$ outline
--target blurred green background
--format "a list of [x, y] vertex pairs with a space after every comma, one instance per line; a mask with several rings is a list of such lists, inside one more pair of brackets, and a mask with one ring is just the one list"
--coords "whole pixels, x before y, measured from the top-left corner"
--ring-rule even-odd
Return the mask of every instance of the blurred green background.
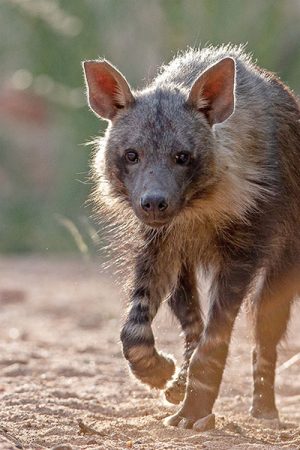
[[90, 147], [83, 145], [105, 129], [105, 125], [89, 112], [85, 102], [80, 60], [106, 56], [123, 72], [134, 87], [141, 86], [154, 75], [159, 65], [173, 57], [178, 50], [207, 43], [247, 43], [248, 52], [252, 52], [260, 65], [274, 71], [298, 93], [300, 92], [300, 0], [54, 0], [0, 0], [0, 252], [58, 252], [79, 251], [85, 254], [93, 253], [99, 238], [91, 218], [89, 209], [85, 204], [90, 188], [88, 179]]

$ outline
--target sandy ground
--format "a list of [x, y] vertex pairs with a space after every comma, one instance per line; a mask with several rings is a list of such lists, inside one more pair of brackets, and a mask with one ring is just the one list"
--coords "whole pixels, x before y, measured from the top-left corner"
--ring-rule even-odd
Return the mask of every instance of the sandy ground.
[[[174, 412], [176, 408], [165, 403], [160, 392], [150, 390], [133, 379], [129, 374], [121, 353], [119, 338], [119, 326], [122, 309], [119, 290], [112, 280], [102, 274], [98, 264], [78, 261], [31, 258], [1, 258], [0, 266], [0, 450], [23, 448], [41, 449], [54, 447], [58, 450], [77, 449], [199, 449], [300, 449], [300, 361], [279, 374], [277, 382], [277, 399], [281, 414], [281, 423], [254, 420], [248, 416], [251, 396], [250, 341], [243, 313], [238, 320], [219, 399], [216, 405], [217, 429], [203, 434], [163, 426], [161, 419]], [[158, 347], [174, 354], [180, 361], [181, 341], [177, 325], [164, 306], [155, 326]], [[300, 305], [295, 307], [288, 341], [280, 351], [280, 364], [300, 352]]]

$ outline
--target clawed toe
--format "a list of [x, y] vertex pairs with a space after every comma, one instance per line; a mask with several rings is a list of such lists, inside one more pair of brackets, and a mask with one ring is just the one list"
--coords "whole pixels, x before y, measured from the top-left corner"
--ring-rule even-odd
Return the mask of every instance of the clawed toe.
[[181, 419], [177, 426], [178, 426], [178, 428], [186, 429], [190, 429], [192, 428], [194, 423], [192, 419], [184, 418], [182, 419]]
[[196, 431], [202, 432], [210, 430], [215, 429], [215, 415], [213, 414], [209, 414], [209, 415], [202, 418], [196, 421], [193, 426], [193, 429]]
[[178, 426], [178, 425], [183, 418], [184, 417], [180, 416], [177, 412], [177, 414], [170, 416], [169, 416], [163, 420], [164, 425], [167, 426]]
[[210, 414], [204, 417], [197, 420], [191, 418], [183, 417], [178, 413], [174, 415], [167, 417], [163, 422], [165, 426], [172, 426], [184, 429], [192, 429], [199, 432], [202, 432], [214, 429], [215, 427], [215, 414]]

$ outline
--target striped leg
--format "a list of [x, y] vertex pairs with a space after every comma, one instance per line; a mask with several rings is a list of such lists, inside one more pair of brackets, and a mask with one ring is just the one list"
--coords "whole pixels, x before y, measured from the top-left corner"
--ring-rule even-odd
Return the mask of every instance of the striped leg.
[[201, 314], [200, 304], [197, 289], [197, 283], [195, 274], [193, 269], [190, 270], [183, 268], [180, 275], [176, 289], [171, 297], [169, 301], [169, 305], [180, 323], [185, 337], [185, 345], [184, 360], [181, 368], [175, 380], [171, 381], [165, 392], [166, 399], [170, 402], [177, 404], [183, 400], [185, 394], [186, 386], [187, 373], [191, 356], [198, 344], [203, 330], [203, 322]]
[[167, 273], [162, 271], [156, 266], [154, 261], [148, 261], [145, 255], [144, 260], [138, 262], [136, 273], [136, 280], [131, 299], [129, 308], [125, 322], [121, 331], [121, 338], [124, 356], [128, 360], [131, 371], [139, 380], [155, 388], [162, 389], [175, 372], [175, 364], [171, 357], [158, 352], [155, 347], [155, 342], [151, 325], [160, 305], [161, 301], [167, 293], [171, 286], [171, 282], [177, 274]]
[[252, 278], [252, 271], [249, 271], [248, 264], [243, 266], [242, 262], [237, 261], [235, 264], [227, 264], [226, 270], [216, 275], [211, 296], [211, 304], [205, 329], [199, 344], [192, 356], [188, 373], [188, 380], [186, 394], [183, 404], [178, 413], [166, 419], [164, 424], [186, 428], [193, 428], [196, 430], [203, 430], [203, 418], [210, 415], [216, 398], [218, 394], [221, 381], [226, 361], [232, 329], [242, 301], [247, 291]]
[[253, 352], [253, 371], [254, 387], [252, 408], [250, 412], [254, 417], [259, 418], [271, 419], [279, 417], [275, 402], [274, 388], [277, 354], [276, 347], [286, 330], [290, 313], [290, 307], [293, 299], [297, 293], [297, 279], [290, 276], [281, 277], [278, 273], [272, 277], [267, 278], [260, 297], [254, 306], [255, 334], [255, 348]]

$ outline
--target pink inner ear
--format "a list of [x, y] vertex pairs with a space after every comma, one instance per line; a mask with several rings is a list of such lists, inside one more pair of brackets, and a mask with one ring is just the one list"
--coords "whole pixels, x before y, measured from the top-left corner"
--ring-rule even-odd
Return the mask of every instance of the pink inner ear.
[[84, 68], [88, 90], [88, 95], [90, 107], [94, 111], [96, 115], [108, 120], [112, 120], [120, 108], [124, 108], [135, 101], [129, 86], [125, 78], [111, 65], [106, 61], [86, 61], [84, 64]]
[[207, 84], [209, 85], [205, 85], [203, 89], [203, 95], [208, 98], [212, 100], [216, 98], [219, 94], [222, 89], [223, 85], [222, 80], [214, 80], [210, 83]]
[[109, 74], [105, 72], [96, 72], [94, 75], [95, 79], [94, 84], [95, 84], [94, 89], [99, 89], [100, 86], [101, 90], [111, 97], [115, 94], [117, 86], [116, 80]]

